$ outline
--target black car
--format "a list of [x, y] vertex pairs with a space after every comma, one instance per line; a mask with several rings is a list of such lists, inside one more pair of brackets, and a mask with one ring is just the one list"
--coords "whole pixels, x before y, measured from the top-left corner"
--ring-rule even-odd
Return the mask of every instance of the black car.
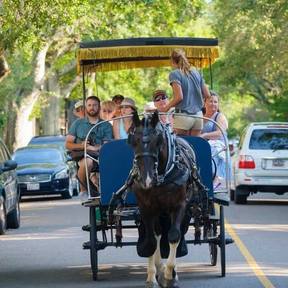
[[65, 147], [66, 136], [62, 135], [41, 135], [39, 136], [35, 136], [31, 138], [28, 144], [28, 146], [39, 146], [50, 147], [48, 146], [54, 147], [58, 147], [58, 148], [63, 150], [69, 166], [69, 170], [71, 170], [73, 186], [74, 196], [77, 196], [79, 193], [79, 183], [77, 177], [77, 166], [75, 161], [69, 161], [72, 160]]
[[74, 171], [70, 170], [69, 161], [66, 157], [64, 150], [56, 147], [46, 146], [34, 146], [26, 146], [15, 151], [12, 158], [18, 163], [17, 172], [17, 177], [20, 189], [21, 196], [30, 195], [42, 195], [61, 194], [63, 198], [67, 199], [73, 196], [73, 176]]
[[17, 183], [16, 171], [17, 163], [11, 159], [10, 153], [4, 143], [0, 139], [0, 235], [5, 234], [6, 228], [11, 228], [15, 229], [20, 227], [20, 207], [19, 203], [20, 199], [20, 194]]
[[43, 135], [39, 136], [35, 136], [31, 138], [28, 144], [29, 145], [33, 145], [50, 144], [56, 144], [65, 147], [65, 143], [66, 137], [62, 135]]

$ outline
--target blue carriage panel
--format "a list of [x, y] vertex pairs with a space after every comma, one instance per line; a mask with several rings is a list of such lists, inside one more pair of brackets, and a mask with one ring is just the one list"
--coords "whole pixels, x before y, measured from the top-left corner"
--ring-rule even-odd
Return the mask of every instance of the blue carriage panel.
[[[108, 205], [112, 195], [115, 192], [124, 184], [132, 167], [134, 155], [132, 150], [125, 140], [115, 140], [103, 145], [100, 151], [99, 160], [101, 195], [101, 200], [103, 205]], [[211, 159], [211, 151], [209, 143], [205, 140], [199, 137], [188, 136], [183, 138], [192, 145], [196, 155], [197, 165], [199, 170], [202, 183], [209, 189], [209, 197], [213, 198], [212, 164]], [[132, 205], [136, 205], [136, 200], [133, 193], [128, 193], [128, 196], [126, 200], [127, 204]]]
[[210, 145], [207, 140], [204, 139], [200, 137], [186, 136], [184, 137], [183, 137], [193, 148], [195, 152], [196, 156], [198, 170], [199, 170], [202, 183], [209, 189], [208, 193], [210, 198], [213, 198], [213, 189], [212, 168], [212, 160], [211, 149]]
[[[134, 154], [132, 150], [128, 145], [126, 140], [114, 140], [102, 146], [99, 156], [99, 164], [101, 192], [101, 201], [103, 205], [108, 205], [110, 201], [112, 194], [118, 190], [125, 182], [132, 167], [133, 162]], [[136, 201], [134, 193], [128, 193], [126, 200], [128, 204], [132, 205], [136, 205]]]

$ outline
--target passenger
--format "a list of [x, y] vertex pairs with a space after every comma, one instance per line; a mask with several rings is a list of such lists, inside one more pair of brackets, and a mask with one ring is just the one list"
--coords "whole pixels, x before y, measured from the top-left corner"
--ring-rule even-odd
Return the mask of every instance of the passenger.
[[77, 118], [81, 118], [85, 117], [85, 112], [83, 104], [83, 100], [80, 100], [76, 102], [74, 106], [73, 113]]
[[[204, 119], [204, 126], [202, 132], [201, 137], [209, 141], [211, 148], [212, 155], [216, 165], [216, 176], [214, 180], [214, 190], [220, 185], [224, 183], [227, 176], [226, 171], [225, 142], [224, 137], [228, 137], [227, 136], [228, 122], [224, 114], [220, 112], [219, 107], [219, 97], [214, 91], [210, 91], [210, 95], [205, 101], [205, 112], [204, 116], [216, 122], [220, 125], [224, 133], [224, 136], [222, 135], [221, 131], [216, 124], [211, 121]], [[230, 159], [228, 154], [228, 170], [230, 175]]]
[[[99, 118], [100, 112], [100, 101], [98, 97], [94, 96], [89, 96], [85, 102], [86, 113], [86, 117], [75, 120], [72, 124], [66, 137], [66, 148], [71, 151], [84, 151], [85, 143], [85, 139], [89, 131], [96, 123], [99, 123], [104, 120]], [[112, 126], [109, 122], [105, 122], [97, 126], [91, 133], [89, 139], [87, 143], [87, 151], [90, 156], [96, 157], [101, 145], [107, 141], [110, 141], [113, 137]], [[79, 167], [78, 172], [78, 177], [80, 184], [80, 199], [85, 200], [88, 196], [86, 185], [86, 172], [85, 165], [84, 152], [81, 159], [78, 162]], [[90, 158], [86, 158], [89, 175], [94, 165], [94, 161]], [[98, 196], [99, 194], [90, 196]], [[81, 152], [80, 155], [81, 158]]]
[[157, 109], [154, 104], [154, 102], [150, 101], [152, 102], [147, 102], [144, 107], [144, 112], [147, 113], [152, 113], [156, 111]]
[[[126, 139], [128, 138], [128, 134], [132, 124], [132, 117], [133, 116], [119, 119], [113, 121], [113, 130], [114, 138], [117, 139]], [[132, 113], [137, 110], [137, 108], [133, 99], [129, 98], [124, 98], [120, 106], [121, 112], [121, 116], [125, 116], [134, 114]]]
[[174, 112], [184, 114], [183, 116], [175, 114], [174, 117], [174, 129], [177, 134], [199, 136], [203, 126], [203, 119], [190, 117], [190, 115], [201, 116], [203, 115], [201, 110], [204, 104], [203, 97], [205, 98], [209, 96], [209, 91], [200, 73], [193, 67], [192, 70], [183, 50], [179, 49], [174, 49], [171, 55], [171, 61], [172, 65], [175, 69], [169, 75], [169, 81], [173, 91], [173, 97], [161, 111], [166, 112], [172, 107], [176, 107]]
[[116, 105], [116, 112], [114, 113], [114, 117], [117, 117], [121, 116], [121, 111], [120, 106], [123, 100], [124, 100], [124, 96], [120, 94], [116, 94], [118, 95], [114, 95], [112, 99], [112, 100]]
[[112, 120], [115, 114], [116, 110], [116, 105], [113, 101], [109, 100], [107, 101], [103, 101], [101, 104], [101, 108], [100, 115], [101, 119], [105, 120], [110, 121], [111, 125], [112, 124]]
[[[155, 90], [153, 94], [153, 99], [154, 105], [159, 112], [163, 111], [163, 109], [168, 103], [169, 102], [168, 97], [165, 90]], [[169, 112], [172, 113], [169, 115], [170, 114], [164, 115], [165, 114], [159, 115], [159, 117], [160, 121], [164, 124], [171, 124], [171, 128], [173, 125], [173, 116], [172, 114], [175, 108], [170, 108]]]

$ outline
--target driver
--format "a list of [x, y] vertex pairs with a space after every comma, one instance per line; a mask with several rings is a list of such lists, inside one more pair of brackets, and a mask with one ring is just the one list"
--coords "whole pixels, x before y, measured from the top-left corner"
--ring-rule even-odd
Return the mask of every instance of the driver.
[[[103, 121], [99, 116], [100, 112], [100, 101], [98, 97], [94, 96], [90, 96], [85, 100], [86, 117], [75, 120], [72, 124], [70, 128], [66, 137], [66, 148], [71, 151], [75, 150], [80, 151], [84, 151], [85, 143], [85, 139], [87, 135], [90, 130], [94, 125]], [[95, 128], [94, 128], [90, 134], [87, 144], [87, 151], [93, 158], [97, 157], [98, 152], [102, 144], [109, 141], [113, 138], [112, 126], [109, 122], [104, 122]], [[86, 176], [84, 152], [82, 158], [78, 162], [78, 177], [80, 184], [80, 191], [79, 195], [81, 200], [86, 200], [89, 196], [87, 191], [86, 182]], [[93, 160], [87, 157], [86, 159], [89, 175], [93, 167]], [[99, 192], [94, 195], [90, 196], [99, 196]]]

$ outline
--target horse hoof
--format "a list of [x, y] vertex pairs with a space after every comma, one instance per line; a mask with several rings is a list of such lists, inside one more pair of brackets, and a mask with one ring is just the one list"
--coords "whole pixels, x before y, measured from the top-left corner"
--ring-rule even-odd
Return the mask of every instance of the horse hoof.
[[164, 272], [162, 272], [158, 275], [157, 282], [158, 280], [158, 285], [162, 288], [180, 288], [180, 287], [178, 282], [179, 281], [174, 278], [170, 280], [171, 279], [166, 279], [164, 276]]
[[158, 286], [156, 283], [152, 282], [146, 282], [145, 288], [157, 288]]

